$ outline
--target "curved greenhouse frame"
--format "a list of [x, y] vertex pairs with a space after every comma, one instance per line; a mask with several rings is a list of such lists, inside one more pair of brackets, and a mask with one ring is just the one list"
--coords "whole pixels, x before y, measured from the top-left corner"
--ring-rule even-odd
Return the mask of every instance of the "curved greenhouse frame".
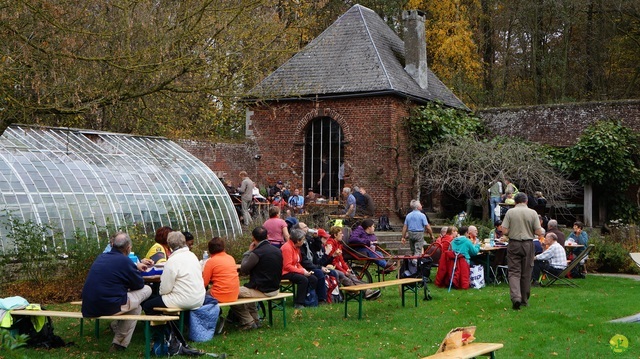
[[213, 236], [235, 237], [241, 234], [241, 227], [234, 207], [224, 186], [211, 169], [177, 144], [165, 138], [139, 136], [78, 129], [35, 127], [22, 125], [11, 125], [0, 137], [0, 211], [0, 236], [3, 253], [12, 249], [14, 243], [8, 243], [5, 226], [9, 215], [22, 220], [50, 226], [64, 233], [65, 242], [80, 231], [97, 238], [98, 229], [111, 224], [118, 228], [142, 223], [146, 232], [151, 235], [161, 226], [170, 226], [177, 230], [189, 230], [200, 240], [207, 240]]

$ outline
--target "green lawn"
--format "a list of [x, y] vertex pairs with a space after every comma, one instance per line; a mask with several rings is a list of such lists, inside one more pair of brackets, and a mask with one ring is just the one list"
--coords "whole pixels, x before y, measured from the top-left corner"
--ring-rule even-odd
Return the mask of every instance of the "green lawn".
[[[490, 286], [481, 290], [451, 291], [430, 286], [434, 300], [427, 302], [420, 300], [417, 309], [410, 300], [405, 308], [401, 307], [398, 291], [395, 287], [384, 288], [382, 297], [378, 301], [364, 303], [364, 319], [357, 321], [357, 306], [350, 303], [348, 320], [343, 318], [344, 305], [338, 304], [306, 309], [295, 315], [292, 307], [288, 308], [288, 327], [284, 331], [280, 313], [274, 314], [275, 328], [266, 327], [250, 332], [240, 332], [231, 327], [208, 343], [193, 343], [194, 347], [211, 352], [225, 352], [237, 358], [420, 358], [434, 353], [443, 337], [452, 327], [473, 325], [477, 326], [476, 337], [479, 342], [504, 342], [504, 348], [497, 352], [497, 358], [640, 358], [640, 323], [612, 324], [608, 320], [640, 313], [640, 282], [630, 279], [590, 275], [587, 279], [578, 281], [580, 288], [557, 286], [549, 288], [533, 288], [530, 306], [518, 311], [512, 311], [506, 284]], [[92, 324], [85, 328], [85, 337], [79, 338], [78, 321], [54, 318], [55, 332], [66, 340], [75, 342], [75, 346], [46, 352], [26, 349], [0, 353], [0, 358], [81, 358], [142, 357], [144, 336], [139, 323], [132, 343], [125, 353], [111, 356], [107, 352], [112, 335], [106, 332], [107, 324], [102, 323], [104, 332], [98, 341], [92, 335]], [[614, 354], [608, 343], [615, 334], [622, 334], [629, 339], [629, 348], [625, 353]], [[70, 309], [70, 305], [48, 305], [49, 309]]]

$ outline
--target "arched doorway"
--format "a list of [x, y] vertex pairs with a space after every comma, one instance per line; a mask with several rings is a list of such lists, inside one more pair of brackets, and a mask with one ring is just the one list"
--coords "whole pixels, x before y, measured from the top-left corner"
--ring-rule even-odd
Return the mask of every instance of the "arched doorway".
[[344, 138], [341, 126], [334, 120], [329, 117], [321, 117], [312, 120], [307, 129], [305, 137], [304, 172], [304, 187], [307, 191], [310, 188], [326, 197], [339, 197], [341, 189], [338, 176], [340, 167], [344, 160]]

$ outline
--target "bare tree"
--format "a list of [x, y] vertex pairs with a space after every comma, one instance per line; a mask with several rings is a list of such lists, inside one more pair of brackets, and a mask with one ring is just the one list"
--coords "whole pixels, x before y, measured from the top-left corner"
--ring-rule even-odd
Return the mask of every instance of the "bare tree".
[[523, 141], [497, 137], [490, 141], [479, 140], [475, 138], [461, 137], [441, 142], [420, 158], [417, 162], [419, 186], [429, 191], [444, 192], [469, 198], [482, 198], [484, 217], [488, 214], [488, 191], [491, 181], [509, 179], [522, 191], [531, 194], [535, 191], [541, 191], [551, 205], [577, 191], [577, 183], [568, 179], [566, 174], [560, 172], [547, 163], [548, 158], [540, 145]]

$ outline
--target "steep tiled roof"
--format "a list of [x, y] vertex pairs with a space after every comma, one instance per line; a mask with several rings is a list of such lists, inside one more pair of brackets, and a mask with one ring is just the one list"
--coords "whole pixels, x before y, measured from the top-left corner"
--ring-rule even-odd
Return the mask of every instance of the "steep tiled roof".
[[449, 106], [466, 109], [465, 105], [428, 69], [428, 88], [423, 90], [404, 69], [404, 43], [374, 11], [360, 5], [355, 5], [303, 49], [272, 73], [248, 93], [250, 97], [262, 99], [280, 99], [318, 96], [323, 97], [328, 96], [365, 95], [391, 93], [410, 98], [419, 102], [440, 101]]

